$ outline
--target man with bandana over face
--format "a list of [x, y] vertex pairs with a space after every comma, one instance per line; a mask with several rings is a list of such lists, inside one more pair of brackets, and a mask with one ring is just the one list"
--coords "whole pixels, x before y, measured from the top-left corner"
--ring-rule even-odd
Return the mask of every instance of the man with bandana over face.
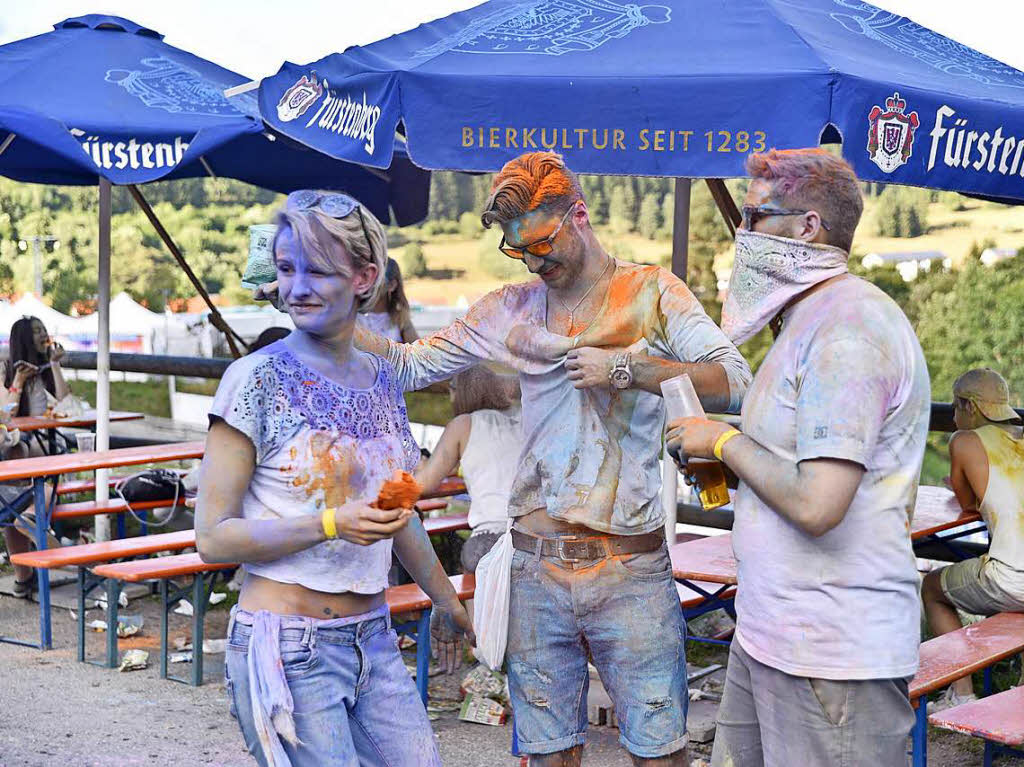
[[668, 426], [668, 443], [690, 457], [719, 458], [739, 477], [732, 542], [738, 565], [737, 619], [712, 758], [714, 766], [906, 767], [906, 740], [914, 721], [906, 686], [918, 666], [919, 627], [918, 580], [909, 532], [929, 421], [930, 385], [924, 357], [910, 324], [897, 305], [875, 286], [847, 273], [847, 258], [863, 205], [857, 181], [849, 165], [820, 149], [802, 149], [751, 155], [747, 166], [752, 179], [743, 210], [743, 227], [737, 232], [735, 263], [723, 315], [722, 328], [738, 345], [770, 323], [777, 335], [743, 402], [741, 432], [705, 419], [679, 419]]
[[523, 447], [520, 456], [507, 456], [507, 469], [515, 475], [508, 514], [515, 520], [507, 654], [509, 684], [519, 744], [534, 765], [579, 766], [587, 724], [588, 656], [594, 662], [615, 705], [621, 742], [637, 765], [686, 765], [687, 678], [684, 645], [685, 629], [664, 536], [658, 461], [664, 412], [658, 384], [667, 377], [688, 372], [708, 411], [738, 408], [750, 377], [749, 367], [680, 279], [663, 269], [615, 260], [597, 241], [579, 183], [558, 154], [537, 151], [511, 160], [496, 176], [482, 216], [484, 226], [499, 225], [504, 235], [500, 249], [540, 278], [507, 286], [482, 298], [455, 324], [413, 344], [399, 344], [362, 333], [359, 344], [388, 357], [405, 389], [419, 389], [483, 361], [498, 362], [518, 372], [522, 394]]

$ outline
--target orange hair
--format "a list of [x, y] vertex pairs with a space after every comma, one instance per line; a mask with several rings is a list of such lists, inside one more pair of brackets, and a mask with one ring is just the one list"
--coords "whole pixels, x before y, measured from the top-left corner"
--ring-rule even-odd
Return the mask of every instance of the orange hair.
[[583, 196], [581, 187], [574, 173], [567, 168], [562, 156], [553, 152], [533, 152], [524, 154], [508, 162], [494, 178], [490, 195], [485, 204], [481, 219], [483, 226], [488, 229], [494, 222], [504, 223], [520, 217], [542, 206], [562, 207], [566, 209]]
[[845, 161], [820, 148], [804, 148], [787, 150], [772, 149], [766, 153], [749, 155], [746, 168], [752, 178], [759, 178], [772, 183], [773, 195], [782, 206], [817, 211], [832, 229], [826, 233], [830, 244], [850, 252], [855, 231], [863, 210], [863, 201], [857, 179], [850, 165]]

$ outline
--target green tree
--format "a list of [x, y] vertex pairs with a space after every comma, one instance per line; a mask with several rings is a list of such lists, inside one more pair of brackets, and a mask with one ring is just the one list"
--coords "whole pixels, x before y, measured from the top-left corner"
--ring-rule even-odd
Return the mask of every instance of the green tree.
[[661, 209], [657, 195], [653, 192], [649, 192], [642, 199], [638, 220], [638, 232], [649, 239], [654, 239], [663, 224]]
[[1024, 320], [1024, 259], [1015, 258], [987, 268], [977, 263], [970, 263], [959, 272], [952, 290], [933, 292], [920, 309], [916, 330], [926, 356], [932, 380], [933, 398], [939, 401], [950, 401], [952, 382], [963, 372], [974, 367], [989, 366], [1000, 372], [1007, 380], [1015, 406], [1024, 404]]
[[405, 246], [401, 260], [401, 265], [403, 274], [410, 277], [422, 277], [427, 275], [429, 270], [426, 261], [422, 245], [418, 242], [412, 242]]
[[928, 217], [927, 213], [928, 191], [904, 187], [888, 186], [879, 197], [875, 215], [875, 230], [878, 235], [884, 236], [906, 238], [916, 237], [926, 232], [928, 228]]
[[461, 214], [458, 221], [460, 234], [466, 239], [475, 239], [482, 235], [483, 227], [479, 215], [473, 212], [467, 211]]
[[629, 203], [625, 186], [619, 184], [613, 188], [609, 202], [608, 221], [613, 231], [618, 234], [625, 234], [633, 229], [632, 212]]
[[501, 238], [501, 230], [495, 227], [485, 231], [478, 248], [478, 259], [481, 266], [488, 274], [497, 279], [507, 282], [522, 282], [528, 278], [529, 274], [522, 261], [508, 257], [497, 249]]

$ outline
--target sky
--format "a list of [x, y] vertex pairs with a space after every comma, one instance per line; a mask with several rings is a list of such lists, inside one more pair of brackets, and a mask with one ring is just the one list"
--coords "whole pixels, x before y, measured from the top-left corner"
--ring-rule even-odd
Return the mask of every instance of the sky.
[[[32, 2], [7, 2], [0, 16], [0, 44], [48, 31], [56, 21], [93, 12], [122, 16], [163, 33], [167, 42], [254, 79], [274, 74], [284, 60], [304, 64], [353, 45], [366, 44], [477, 4], [478, 0], [256, 0], [176, 0], [172, 2], [148, 0], [36, 0]], [[1024, 71], [1024, 47], [1020, 43], [1020, 31], [1024, 24], [1024, 3], [1019, 0], [875, 0], [875, 5], [904, 16]], [[694, 2], [729, 2], [725, 0], [690, 0]]]

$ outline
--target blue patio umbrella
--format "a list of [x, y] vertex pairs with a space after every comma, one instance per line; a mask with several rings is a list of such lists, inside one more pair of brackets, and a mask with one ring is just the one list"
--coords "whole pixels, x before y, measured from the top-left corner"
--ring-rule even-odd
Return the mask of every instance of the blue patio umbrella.
[[378, 171], [334, 159], [270, 132], [258, 118], [254, 95], [227, 100], [222, 91], [248, 81], [245, 77], [163, 42], [163, 35], [125, 19], [101, 14], [63, 20], [50, 32], [0, 46], [0, 174], [17, 180], [53, 184], [96, 184], [101, 177], [119, 185], [210, 175], [230, 177], [283, 193], [303, 187], [345, 189], [354, 194], [381, 220], [409, 224], [423, 219], [427, 213], [429, 174], [412, 166], [400, 144], [394, 159]]
[[[54, 184], [99, 184], [99, 251], [97, 448], [108, 447], [109, 375], [110, 184], [127, 185], [207, 302], [209, 298], [136, 186], [158, 180], [212, 175], [230, 177], [282, 192], [304, 187], [343, 189], [353, 194], [382, 220], [408, 224], [426, 217], [430, 174], [413, 166], [399, 146], [392, 161], [374, 169], [331, 158], [270, 131], [259, 118], [254, 97], [245, 95], [229, 102], [223, 90], [248, 82], [246, 78], [163, 42], [161, 34], [120, 17], [89, 15], [63, 20], [50, 32], [0, 46], [0, 175], [23, 181]], [[40, 572], [42, 612], [49, 613], [46, 570]], [[98, 472], [97, 500], [107, 500], [106, 470]], [[234, 346], [230, 330], [211, 303], [212, 319]], [[41, 620], [41, 646], [50, 645], [49, 622]], [[98, 538], [109, 532], [106, 517], [97, 517]], [[39, 541], [41, 546], [45, 513], [38, 508]]]
[[524, 150], [548, 149], [564, 153], [573, 169], [590, 173], [685, 177], [742, 177], [747, 154], [773, 147], [799, 147], [842, 138], [843, 152], [861, 179], [950, 190], [1024, 201], [1024, 74], [909, 20], [857, 0], [659, 0], [635, 3], [619, 0], [494, 0], [377, 42], [302, 65], [285, 63], [277, 74], [260, 83], [259, 108], [268, 124], [299, 141], [337, 157], [384, 167], [392, 160], [396, 125], [404, 122], [411, 159], [426, 168], [492, 171]]

